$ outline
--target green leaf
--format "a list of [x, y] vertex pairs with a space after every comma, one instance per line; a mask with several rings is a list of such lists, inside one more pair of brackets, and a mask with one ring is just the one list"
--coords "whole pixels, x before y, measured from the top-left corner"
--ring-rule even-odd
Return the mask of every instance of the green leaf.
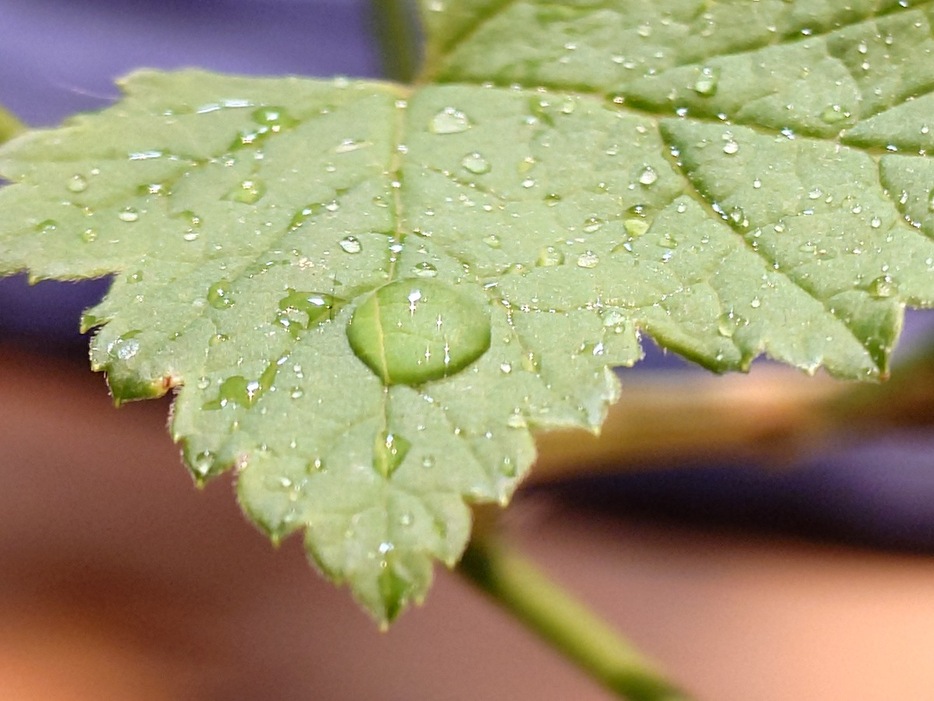
[[195, 71], [137, 74], [125, 81], [126, 99], [100, 114], [76, 118], [61, 129], [28, 133], [0, 151], [1, 173], [15, 184], [0, 191], [0, 273], [28, 270], [33, 279], [92, 277], [117, 272], [109, 297], [85, 315], [84, 327], [96, 328], [91, 363], [105, 372], [117, 402], [178, 391], [170, 429], [199, 481], [235, 467], [239, 500], [248, 514], [276, 540], [302, 528], [312, 559], [383, 622], [428, 591], [433, 559], [456, 563], [470, 534], [469, 502], [506, 502], [535, 457], [532, 431], [572, 425], [597, 431], [619, 388], [611, 367], [632, 365], [641, 357], [640, 332], [714, 370], [744, 369], [761, 353], [812, 372], [821, 366], [844, 378], [885, 376], [905, 307], [934, 305], [934, 171], [929, 120], [934, 74], [929, 25], [934, 3], [731, 2], [433, 2], [424, 3], [429, 55], [424, 81], [412, 88], [380, 83], [224, 77]]

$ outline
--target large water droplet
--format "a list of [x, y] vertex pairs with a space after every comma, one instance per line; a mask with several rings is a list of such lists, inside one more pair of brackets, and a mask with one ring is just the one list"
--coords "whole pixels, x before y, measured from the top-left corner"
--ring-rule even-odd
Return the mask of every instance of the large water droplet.
[[455, 374], [476, 360], [490, 347], [491, 325], [488, 304], [465, 291], [433, 279], [407, 279], [389, 283], [367, 296], [357, 307], [347, 327], [347, 336], [353, 351], [386, 384], [418, 385]]
[[469, 118], [462, 112], [452, 107], [445, 107], [432, 118], [429, 124], [429, 129], [432, 133], [439, 134], [449, 134], [463, 132], [470, 128], [471, 124]]
[[390, 477], [402, 463], [411, 448], [410, 441], [395, 433], [384, 431], [377, 435], [374, 446], [374, 468], [385, 477]]

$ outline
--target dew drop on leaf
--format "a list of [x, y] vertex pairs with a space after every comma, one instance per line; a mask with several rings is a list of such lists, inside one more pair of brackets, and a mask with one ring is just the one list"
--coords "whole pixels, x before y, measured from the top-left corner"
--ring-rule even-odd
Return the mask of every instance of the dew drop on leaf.
[[131, 207], [127, 207], [119, 212], [118, 217], [121, 221], [128, 223], [132, 223], [138, 221], [139, 217], [139, 212], [135, 209]]
[[658, 175], [654, 168], [650, 166], [645, 166], [639, 175], [638, 180], [640, 184], [647, 186], [654, 184], [658, 179]]
[[885, 299], [895, 296], [898, 292], [898, 287], [893, 278], [888, 275], [883, 275], [872, 280], [869, 284], [867, 290], [872, 297], [878, 299]]
[[80, 193], [85, 191], [88, 187], [88, 180], [82, 175], [76, 173], [68, 182], [67, 186], [68, 190], [74, 193]]
[[264, 196], [266, 189], [262, 181], [254, 178], [250, 178], [242, 181], [225, 196], [225, 199], [245, 204], [255, 204]]
[[383, 431], [376, 436], [374, 447], [373, 463], [377, 472], [386, 477], [391, 476], [403, 462], [411, 447], [411, 442], [402, 436], [392, 432]]
[[345, 252], [349, 254], [356, 254], [362, 252], [362, 244], [355, 236], [347, 236], [339, 241], [340, 248]]
[[539, 267], [552, 267], [562, 265], [565, 261], [565, 255], [561, 250], [553, 246], [548, 246], [541, 249], [535, 263]]
[[420, 262], [415, 265], [413, 271], [417, 277], [426, 278], [432, 278], [437, 276], [438, 272], [437, 268], [433, 264], [426, 262]]
[[484, 174], [490, 172], [491, 168], [491, 163], [478, 152], [473, 152], [464, 156], [461, 161], [461, 165], [470, 172], [476, 174]]
[[491, 328], [489, 308], [483, 299], [472, 296], [467, 292], [434, 279], [406, 279], [389, 283], [364, 298], [358, 305], [347, 327], [348, 340], [355, 354], [387, 385], [397, 384], [418, 385], [455, 374], [482, 356], [491, 344]]
[[711, 67], [703, 67], [698, 77], [693, 86], [694, 91], [703, 96], [712, 96], [716, 94], [718, 86], [720, 73], [719, 69]]
[[432, 118], [429, 124], [429, 129], [432, 133], [442, 135], [463, 132], [471, 127], [471, 123], [468, 117], [463, 112], [452, 107], [445, 107]]
[[207, 294], [207, 301], [214, 309], [225, 309], [231, 307], [234, 303], [231, 297], [230, 283], [226, 280], [221, 280], [211, 285]]
[[599, 258], [597, 254], [591, 251], [587, 251], [580, 255], [577, 260], [577, 266], [581, 268], [592, 269], [596, 267], [599, 263]]

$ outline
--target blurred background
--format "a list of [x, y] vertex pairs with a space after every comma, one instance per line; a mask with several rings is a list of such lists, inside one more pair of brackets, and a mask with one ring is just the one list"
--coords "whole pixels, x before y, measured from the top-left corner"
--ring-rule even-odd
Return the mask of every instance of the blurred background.
[[[930, 361], [903, 386], [864, 391], [760, 364], [749, 377], [712, 378], [650, 348], [645, 368], [623, 373], [624, 398], [609, 435], [624, 442], [626, 431], [652, 434], [651, 449], [627, 455], [596, 442], [574, 460], [586, 460], [593, 477], [567, 479], [567, 438], [550, 437], [540, 471], [505, 516], [505, 532], [547, 570], [592, 605], [702, 700], [934, 699], [934, 447]], [[388, 634], [380, 634], [348, 597], [313, 573], [294, 539], [277, 551], [239, 514], [227, 478], [195, 491], [164, 428], [167, 400], [112, 409], [102, 378], [87, 370], [86, 339], [77, 334], [79, 313], [106, 292], [107, 282], [27, 284], [21, 276], [0, 283], [0, 700], [345, 700], [604, 699], [608, 696], [443, 569], [425, 607], [406, 613]], [[137, 67], [195, 66], [236, 73], [381, 76], [371, 3], [353, 0], [208, 0], [147, 3], [130, 0], [0, 0], [0, 103], [32, 126], [52, 126], [74, 112], [105, 107], [118, 96], [112, 81]], [[909, 316], [905, 357], [932, 343], [932, 314]], [[809, 412], [831, 404], [849, 430], [825, 433]]]

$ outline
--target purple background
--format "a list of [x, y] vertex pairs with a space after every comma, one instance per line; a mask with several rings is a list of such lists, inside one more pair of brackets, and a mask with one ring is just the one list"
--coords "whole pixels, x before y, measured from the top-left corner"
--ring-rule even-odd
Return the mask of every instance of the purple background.
[[[117, 96], [113, 80], [141, 66], [168, 68], [195, 66], [236, 73], [379, 76], [379, 60], [368, 2], [357, 0], [173, 0], [159, 3], [122, 0], [0, 0], [0, 102], [33, 126], [53, 125], [74, 112], [104, 107]], [[934, 550], [934, 438], [930, 431], [912, 431], [858, 442], [811, 457], [797, 470], [780, 475], [720, 466], [602, 478], [596, 483], [579, 483], [566, 493], [593, 506], [597, 501], [615, 509], [639, 509], [658, 515], [795, 532], [880, 546]], [[107, 281], [73, 284], [46, 282], [30, 288], [21, 276], [0, 281], [0, 341], [26, 342], [34, 349], [84, 353], [85, 342], [76, 332], [79, 314], [106, 290]], [[934, 314], [910, 315], [908, 336], [918, 337], [934, 328]], [[651, 351], [648, 366], [665, 367], [681, 363]]]

